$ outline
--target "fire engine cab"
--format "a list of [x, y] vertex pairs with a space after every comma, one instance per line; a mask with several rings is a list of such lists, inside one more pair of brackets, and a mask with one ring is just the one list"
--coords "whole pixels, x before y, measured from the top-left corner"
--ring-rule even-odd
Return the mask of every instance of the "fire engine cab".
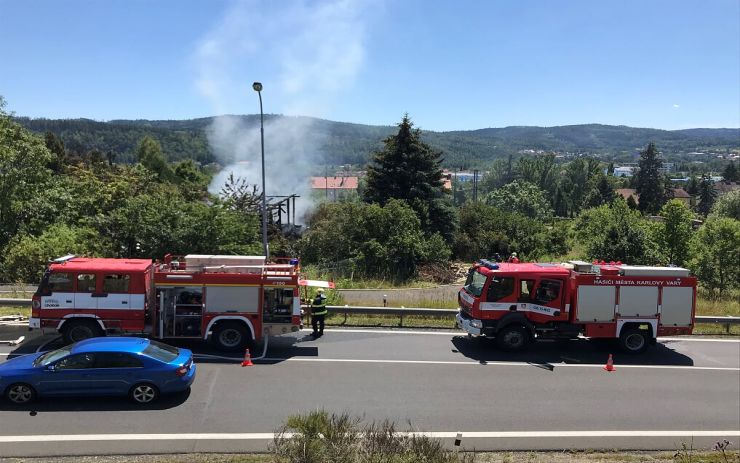
[[48, 267], [34, 296], [29, 328], [59, 331], [69, 343], [106, 334], [140, 334], [160, 339], [183, 338], [211, 340], [220, 350], [237, 351], [265, 336], [298, 331], [302, 326], [297, 259], [285, 264], [267, 264], [263, 256], [188, 255], [180, 259], [167, 255], [162, 263], [144, 259], [83, 258], [70, 255], [54, 260]]
[[457, 326], [472, 336], [493, 337], [500, 348], [509, 351], [521, 350], [536, 339], [571, 339], [583, 336], [590, 338], [615, 338], [626, 353], [640, 353], [655, 342], [657, 336], [691, 334], [694, 324], [696, 292], [696, 278], [690, 276], [687, 269], [675, 267], [656, 267], [623, 265], [619, 263], [592, 263], [572, 261], [563, 264], [543, 263], [509, 264], [481, 260], [470, 269], [464, 286], [459, 292], [458, 299], [460, 308], [456, 318]]

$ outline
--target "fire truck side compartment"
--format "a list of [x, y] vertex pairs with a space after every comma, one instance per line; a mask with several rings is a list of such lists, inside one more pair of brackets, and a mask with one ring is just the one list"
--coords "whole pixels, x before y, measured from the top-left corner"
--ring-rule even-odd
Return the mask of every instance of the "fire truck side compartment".
[[616, 288], [613, 286], [591, 286], [583, 285], [578, 287], [577, 304], [577, 317], [576, 321], [585, 322], [612, 322], [614, 319], [614, 314], [616, 298]]
[[654, 318], [658, 312], [658, 286], [621, 286], [619, 289], [619, 303], [618, 312], [622, 318], [639, 317], [649, 317]]
[[662, 301], [660, 315], [660, 323], [664, 326], [681, 326], [685, 327], [691, 325], [694, 296], [692, 287], [662, 287]]
[[206, 289], [206, 312], [218, 312], [220, 313], [233, 311], [243, 313], [258, 313], [259, 295], [261, 289], [257, 286], [227, 286], [223, 287], [215, 286], [208, 286]]

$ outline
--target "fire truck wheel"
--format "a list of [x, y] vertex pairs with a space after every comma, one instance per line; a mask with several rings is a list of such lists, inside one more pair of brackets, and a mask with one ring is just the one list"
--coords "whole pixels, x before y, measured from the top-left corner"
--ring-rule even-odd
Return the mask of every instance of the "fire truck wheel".
[[499, 348], [505, 351], [511, 352], [523, 350], [530, 343], [530, 334], [524, 326], [518, 325], [510, 325], [505, 327], [496, 334], [496, 342]]
[[90, 338], [102, 336], [104, 334], [97, 323], [91, 320], [72, 320], [65, 323], [62, 328], [62, 333], [65, 341], [71, 344]]
[[36, 393], [33, 387], [24, 383], [15, 383], [8, 387], [5, 392], [5, 397], [10, 401], [16, 404], [26, 404], [31, 402], [36, 398]]
[[139, 383], [132, 387], [129, 393], [131, 400], [138, 404], [148, 404], [155, 401], [159, 395], [159, 391], [154, 385], [147, 383]]
[[647, 331], [636, 328], [631, 328], [622, 331], [619, 340], [620, 347], [623, 352], [631, 354], [639, 354], [644, 352], [648, 348], [650, 340]]
[[212, 339], [214, 343], [219, 350], [236, 352], [245, 348], [251, 340], [249, 333], [246, 327], [243, 323], [235, 322], [224, 322], [218, 324], [214, 331]]

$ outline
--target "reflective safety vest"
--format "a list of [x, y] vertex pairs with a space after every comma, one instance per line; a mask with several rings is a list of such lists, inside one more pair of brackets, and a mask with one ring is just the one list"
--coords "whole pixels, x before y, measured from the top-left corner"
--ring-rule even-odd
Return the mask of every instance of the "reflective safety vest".
[[328, 312], [326, 307], [327, 303], [327, 300], [325, 296], [317, 296], [312, 303], [312, 315], [326, 315]]

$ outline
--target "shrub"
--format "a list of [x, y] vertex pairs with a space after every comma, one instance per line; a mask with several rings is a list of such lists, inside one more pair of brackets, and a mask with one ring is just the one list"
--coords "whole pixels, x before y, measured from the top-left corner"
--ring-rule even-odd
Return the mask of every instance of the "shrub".
[[318, 463], [331, 462], [354, 463], [410, 463], [414, 462], [443, 463], [474, 462], [474, 454], [463, 454], [446, 450], [441, 441], [413, 433], [399, 433], [391, 421], [373, 422], [363, 425], [362, 420], [346, 413], [340, 414], [330, 414], [323, 410], [289, 417], [285, 425], [277, 431], [270, 452], [276, 457], [276, 461], [296, 463]]

